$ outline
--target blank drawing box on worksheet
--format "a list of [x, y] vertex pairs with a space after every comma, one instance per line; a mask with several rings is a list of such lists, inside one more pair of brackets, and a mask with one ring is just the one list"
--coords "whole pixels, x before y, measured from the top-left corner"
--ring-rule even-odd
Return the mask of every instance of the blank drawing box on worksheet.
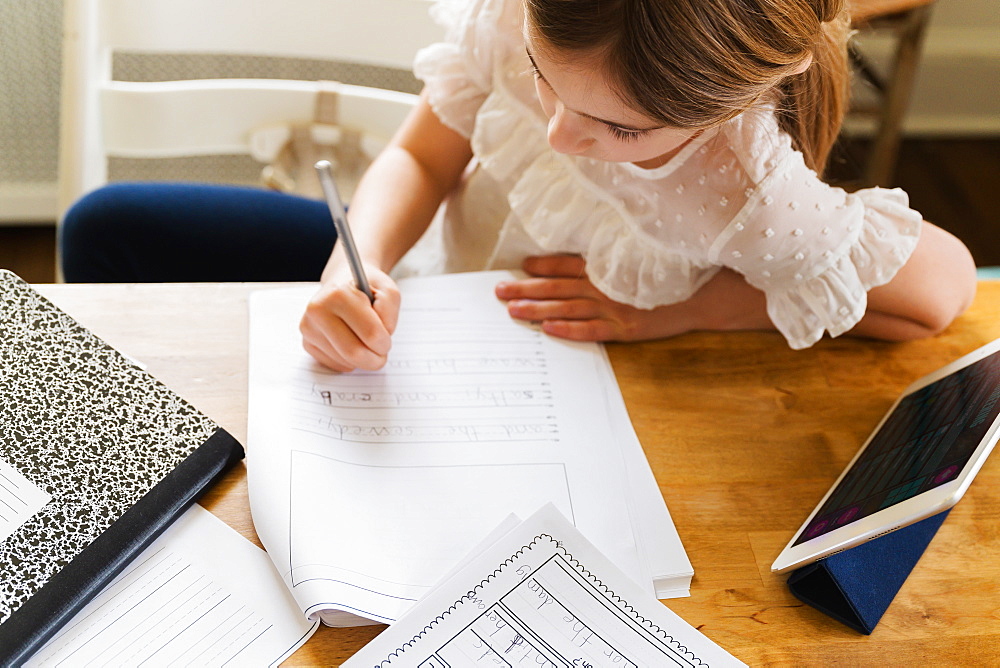
[[335, 626], [395, 621], [511, 513], [526, 517], [550, 501], [620, 567], [660, 598], [687, 594], [692, 570], [629, 420], [608, 361], [600, 345], [569, 342], [546, 336], [538, 328], [511, 320], [492, 287], [510, 273], [491, 272], [401, 280], [403, 306], [386, 369], [375, 372], [330, 373], [302, 351], [297, 323], [315, 287], [262, 291], [252, 295], [248, 451], [250, 501], [257, 532], [305, 614]]

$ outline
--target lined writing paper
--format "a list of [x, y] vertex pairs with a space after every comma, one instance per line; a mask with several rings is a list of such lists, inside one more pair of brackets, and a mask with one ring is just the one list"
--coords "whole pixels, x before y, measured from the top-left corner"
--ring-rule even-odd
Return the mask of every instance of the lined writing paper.
[[317, 627], [305, 619], [264, 553], [197, 504], [178, 520], [32, 658], [28, 666], [259, 666], [276, 665], [306, 641]]

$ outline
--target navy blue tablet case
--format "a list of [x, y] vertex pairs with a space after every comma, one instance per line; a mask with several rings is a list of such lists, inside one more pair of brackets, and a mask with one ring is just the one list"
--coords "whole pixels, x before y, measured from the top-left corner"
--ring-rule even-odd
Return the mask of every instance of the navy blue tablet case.
[[792, 594], [798, 599], [861, 633], [871, 634], [928, 545], [947, 516], [948, 510], [921, 521], [798, 569], [792, 573], [787, 582]]

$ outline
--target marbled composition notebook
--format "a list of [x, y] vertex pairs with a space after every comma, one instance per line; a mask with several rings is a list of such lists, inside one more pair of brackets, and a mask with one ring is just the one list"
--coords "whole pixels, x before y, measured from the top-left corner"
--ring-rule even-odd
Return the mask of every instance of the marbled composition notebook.
[[193, 503], [197, 497], [244, 454], [242, 446], [223, 429], [145, 371], [73, 320], [10, 271], [0, 271], [0, 666], [20, 664]]

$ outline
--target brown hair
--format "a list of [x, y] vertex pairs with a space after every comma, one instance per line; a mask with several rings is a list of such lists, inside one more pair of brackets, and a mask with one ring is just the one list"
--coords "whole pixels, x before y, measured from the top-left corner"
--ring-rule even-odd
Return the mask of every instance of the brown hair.
[[[778, 94], [778, 120], [810, 167], [821, 173], [839, 130], [847, 104], [849, 75], [846, 52], [848, 23], [843, 0], [525, 0], [529, 32], [557, 53], [586, 51], [600, 55], [611, 80], [629, 106], [666, 125], [682, 128], [705, 128], [731, 119], [774, 91]], [[814, 61], [804, 73], [791, 74], [810, 54]]]

